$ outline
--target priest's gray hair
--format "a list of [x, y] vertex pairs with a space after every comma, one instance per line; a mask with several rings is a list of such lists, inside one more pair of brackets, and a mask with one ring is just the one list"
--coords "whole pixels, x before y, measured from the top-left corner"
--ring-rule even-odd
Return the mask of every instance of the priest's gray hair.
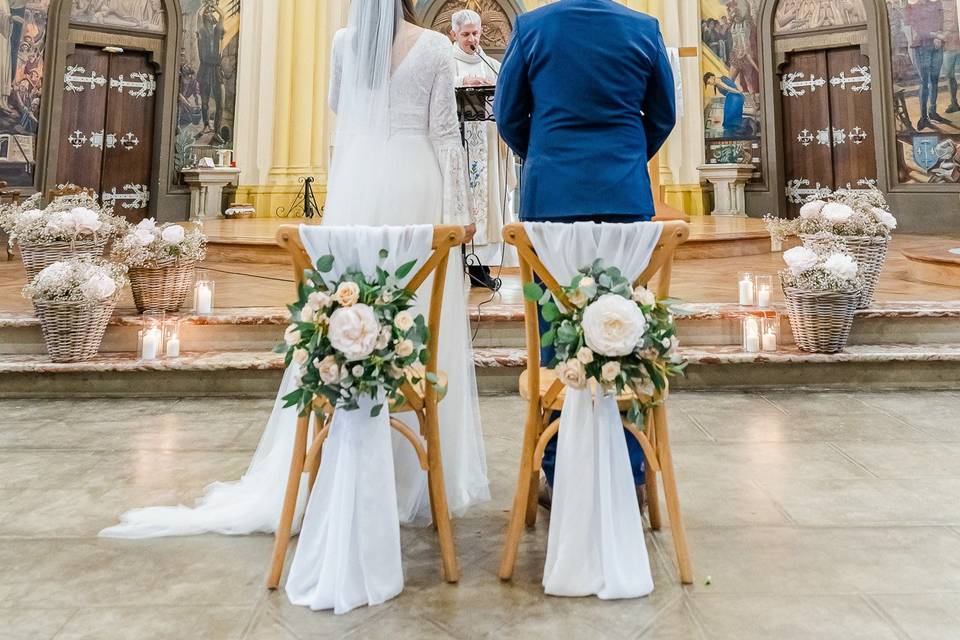
[[477, 25], [478, 27], [482, 25], [481, 17], [476, 11], [465, 9], [454, 13], [451, 18], [451, 27], [454, 32], [458, 32], [466, 25]]

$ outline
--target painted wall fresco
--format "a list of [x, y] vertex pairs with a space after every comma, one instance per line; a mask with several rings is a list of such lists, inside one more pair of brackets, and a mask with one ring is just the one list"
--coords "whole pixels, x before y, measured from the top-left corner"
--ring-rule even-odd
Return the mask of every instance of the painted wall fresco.
[[863, 24], [866, 22], [866, 12], [861, 0], [781, 0], [776, 9], [774, 21], [774, 34], [782, 34]]
[[158, 33], [164, 33], [166, 29], [166, 18], [162, 0], [74, 0], [71, 15], [72, 22], [80, 24]]
[[899, 182], [911, 184], [960, 184], [960, 104], [958, 100], [958, 80], [960, 76], [960, 20], [957, 9], [957, 0], [887, 0], [890, 27], [897, 164]]
[[12, 186], [28, 186], [33, 185], [36, 141], [39, 122], [49, 0], [0, 0], [0, 179]]
[[761, 117], [760, 72], [758, 45], [758, 26], [759, 0], [701, 0], [701, 40], [706, 159], [707, 163], [752, 163], [758, 168], [754, 179], [760, 179], [761, 141]]
[[240, 0], [181, 0], [183, 15], [183, 28], [179, 66], [178, 99], [178, 119], [175, 153], [176, 181], [180, 181], [179, 170], [194, 165], [197, 159], [207, 156], [216, 159], [216, 149], [232, 149], [234, 141], [234, 121], [237, 96], [237, 72], [240, 18]]

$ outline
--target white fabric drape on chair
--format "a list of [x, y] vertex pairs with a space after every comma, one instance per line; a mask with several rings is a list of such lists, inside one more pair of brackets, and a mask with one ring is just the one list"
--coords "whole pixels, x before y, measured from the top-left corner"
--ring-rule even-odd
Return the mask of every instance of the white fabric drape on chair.
[[[369, 416], [374, 401], [365, 400], [356, 411], [335, 411], [315, 485], [308, 504], [285, 590], [292, 603], [316, 609], [332, 609], [339, 614], [366, 604], [379, 604], [399, 594], [403, 588], [396, 486], [389, 414], [383, 410], [377, 418]], [[431, 253], [433, 231], [431, 226], [399, 227], [332, 227], [300, 225], [300, 236], [312, 262], [324, 255], [335, 256], [333, 271], [325, 276], [328, 281], [338, 279], [348, 267], [357, 267], [369, 277], [374, 277], [378, 263], [391, 273], [402, 264], [415, 259], [422, 263]], [[382, 264], [378, 253], [387, 249], [388, 256]]]
[[[602, 599], [639, 597], [653, 592], [653, 584], [625, 437], [615, 397], [568, 388], [560, 420], [552, 504], [543, 585], [547, 594], [562, 596], [596, 595]], [[647, 266], [662, 231], [661, 223], [603, 224], [579, 222], [573, 224], [551, 223], [525, 223], [525, 229], [539, 258], [562, 286], [568, 285], [580, 267], [591, 265], [597, 257], [603, 258], [605, 265], [619, 267], [626, 278], [634, 281]]]

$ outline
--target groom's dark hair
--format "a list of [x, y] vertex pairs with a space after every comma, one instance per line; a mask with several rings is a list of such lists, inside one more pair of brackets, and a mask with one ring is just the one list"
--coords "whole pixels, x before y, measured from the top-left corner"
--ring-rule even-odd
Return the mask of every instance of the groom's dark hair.
[[404, 20], [413, 24], [417, 24], [417, 20], [413, 6], [412, 0], [401, 0], [402, 11]]

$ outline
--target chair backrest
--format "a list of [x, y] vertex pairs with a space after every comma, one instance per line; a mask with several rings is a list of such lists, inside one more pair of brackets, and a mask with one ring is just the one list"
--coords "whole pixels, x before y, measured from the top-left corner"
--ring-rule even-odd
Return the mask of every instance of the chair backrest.
[[[669, 296], [673, 259], [677, 248], [689, 238], [689, 228], [685, 221], [667, 221], [662, 223], [663, 227], [661, 234], [647, 266], [633, 284], [647, 286], [657, 277], [655, 291], [658, 297], [664, 298]], [[567, 307], [571, 306], [560, 284], [545, 266], [537, 254], [523, 224], [516, 223], [505, 226], [503, 236], [506, 242], [516, 247], [520, 261], [521, 280], [524, 285], [534, 281], [534, 275], [538, 276], [543, 283], [560, 303]], [[539, 392], [540, 340], [536, 301], [525, 300], [525, 321], [528, 356], [529, 381], [533, 390], [538, 390], [530, 398], [536, 398]]]
[[[436, 373], [440, 320], [445, 280], [449, 257], [452, 248], [463, 244], [465, 233], [463, 227], [452, 225], [436, 225], [433, 230], [432, 253], [426, 261], [414, 274], [404, 287], [409, 292], [414, 295], [422, 284], [433, 274], [432, 288], [427, 321], [430, 331], [428, 346], [430, 359], [426, 366], [427, 372]], [[305, 280], [304, 272], [314, 267], [300, 237], [300, 224], [286, 224], [279, 228], [276, 237], [278, 245], [287, 250], [291, 255], [297, 289]], [[432, 393], [431, 386], [427, 384], [427, 393]]]

